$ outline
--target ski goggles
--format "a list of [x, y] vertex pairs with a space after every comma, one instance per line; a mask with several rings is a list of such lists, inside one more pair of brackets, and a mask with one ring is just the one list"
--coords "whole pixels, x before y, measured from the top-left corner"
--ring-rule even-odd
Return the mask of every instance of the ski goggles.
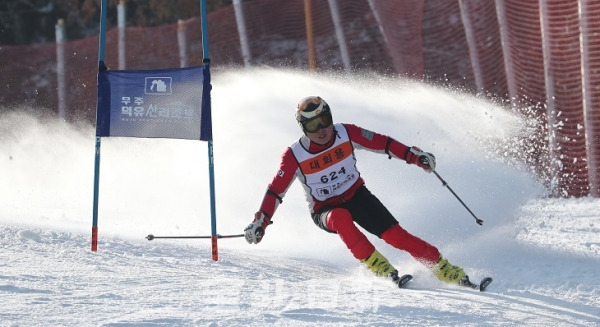
[[305, 121], [301, 122], [303, 130], [310, 133], [314, 133], [322, 128], [326, 128], [332, 125], [333, 121], [332, 118], [331, 111], [327, 110], [316, 116]]

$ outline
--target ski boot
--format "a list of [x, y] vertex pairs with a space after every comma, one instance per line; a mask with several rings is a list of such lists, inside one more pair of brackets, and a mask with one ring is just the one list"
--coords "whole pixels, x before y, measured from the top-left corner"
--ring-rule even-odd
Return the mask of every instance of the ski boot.
[[405, 275], [399, 276], [398, 270], [393, 267], [385, 257], [375, 250], [368, 258], [361, 260], [374, 274], [380, 277], [391, 278], [392, 282], [401, 288], [409, 281], [412, 279], [412, 275]]
[[432, 271], [437, 278], [442, 281], [452, 284], [456, 284], [461, 285], [461, 282], [465, 284], [470, 283], [468, 277], [464, 271], [461, 267], [452, 265], [441, 255], [437, 263], [432, 269]]
[[[392, 272], [396, 270], [392, 265], [391, 265], [387, 259], [376, 250], [367, 258], [362, 260], [361, 261], [376, 275], [382, 277], [388, 277]], [[397, 271], [396, 272], [396, 277], [398, 273]]]
[[455, 284], [459, 286], [466, 287], [481, 291], [485, 291], [487, 287], [492, 281], [492, 277], [486, 277], [478, 284], [471, 282], [468, 275], [467, 276], [463, 269], [457, 266], [451, 265], [447, 260], [441, 256], [438, 262], [432, 269], [433, 273], [435, 274], [437, 278], [443, 281], [451, 284]]

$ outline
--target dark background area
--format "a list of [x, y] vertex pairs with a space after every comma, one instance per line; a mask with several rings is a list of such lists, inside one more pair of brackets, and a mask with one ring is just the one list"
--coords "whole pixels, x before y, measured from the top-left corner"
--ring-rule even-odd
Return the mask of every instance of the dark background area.
[[[99, 20], [101, 0], [2, 0], [0, 4], [0, 45], [23, 45], [55, 42], [55, 26], [59, 19], [65, 19], [67, 40], [75, 40], [99, 34]], [[130, 26], [148, 27], [177, 22], [178, 19], [186, 19], [200, 15], [199, 0], [127, 0], [126, 22]], [[233, 0], [209, 0], [207, 4], [207, 11], [212, 11], [218, 8], [231, 4]], [[120, 0], [108, 0], [108, 10], [114, 13]], [[108, 15], [108, 28], [117, 26], [116, 15]], [[165, 5], [166, 1], [170, 5]]]

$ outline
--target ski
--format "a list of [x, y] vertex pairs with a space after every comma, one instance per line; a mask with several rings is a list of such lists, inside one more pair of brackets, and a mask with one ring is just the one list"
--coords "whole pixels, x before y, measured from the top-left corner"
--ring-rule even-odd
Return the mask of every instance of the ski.
[[400, 277], [398, 277], [397, 272], [390, 277], [392, 277], [392, 281], [400, 288], [403, 288], [413, 277], [412, 275], [408, 274], [406, 274]]
[[[479, 284], [472, 283], [469, 279], [467, 275], [459, 284], [460, 286], [467, 287], [483, 292], [490, 285], [493, 280], [491, 277], [486, 277], [481, 280]], [[412, 280], [413, 276], [409, 274], [404, 275], [399, 277], [395, 271], [391, 275], [392, 280], [399, 288], [403, 288], [408, 282]]]
[[459, 285], [462, 286], [471, 288], [482, 292], [486, 290], [486, 289], [493, 280], [491, 277], [487, 277], [483, 278], [479, 284], [472, 283], [467, 276], [460, 281]]

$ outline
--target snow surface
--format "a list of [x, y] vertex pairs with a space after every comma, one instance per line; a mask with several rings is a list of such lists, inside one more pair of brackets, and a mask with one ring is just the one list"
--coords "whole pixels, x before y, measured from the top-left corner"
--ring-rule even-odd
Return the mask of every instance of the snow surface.
[[543, 188], [521, 165], [508, 162], [501, 154], [515, 148], [526, 130], [522, 121], [496, 105], [465, 94], [406, 81], [375, 76], [330, 76], [269, 69], [213, 72], [213, 115], [218, 233], [239, 235], [257, 210], [268, 182], [276, 172], [281, 153], [301, 135], [292, 115], [297, 101], [308, 95], [320, 95], [330, 103], [337, 122], [350, 122], [394, 137], [409, 145], [416, 145], [437, 155], [438, 172], [484, 222], [480, 227], [436, 177], [417, 168], [367, 151], [357, 150], [358, 166], [370, 189], [387, 205], [407, 230], [436, 245], [451, 262], [463, 266], [474, 281], [490, 275], [495, 280], [484, 293], [442, 284], [409, 256], [369, 235], [374, 244], [401, 272], [415, 275], [406, 289], [398, 290], [388, 281], [374, 277], [354, 259], [336, 235], [323, 232], [311, 222], [299, 182], [293, 184], [260, 245], [249, 245], [241, 238], [219, 240], [219, 262], [211, 261], [209, 240], [145, 240], [145, 235], [211, 235], [206, 142], [175, 140], [103, 138], [100, 179], [99, 252], [90, 252], [94, 151], [94, 127], [33, 116], [22, 110], [0, 116], [0, 325], [23, 326], [387, 326], [598, 326], [600, 322], [600, 199], [547, 199]]

